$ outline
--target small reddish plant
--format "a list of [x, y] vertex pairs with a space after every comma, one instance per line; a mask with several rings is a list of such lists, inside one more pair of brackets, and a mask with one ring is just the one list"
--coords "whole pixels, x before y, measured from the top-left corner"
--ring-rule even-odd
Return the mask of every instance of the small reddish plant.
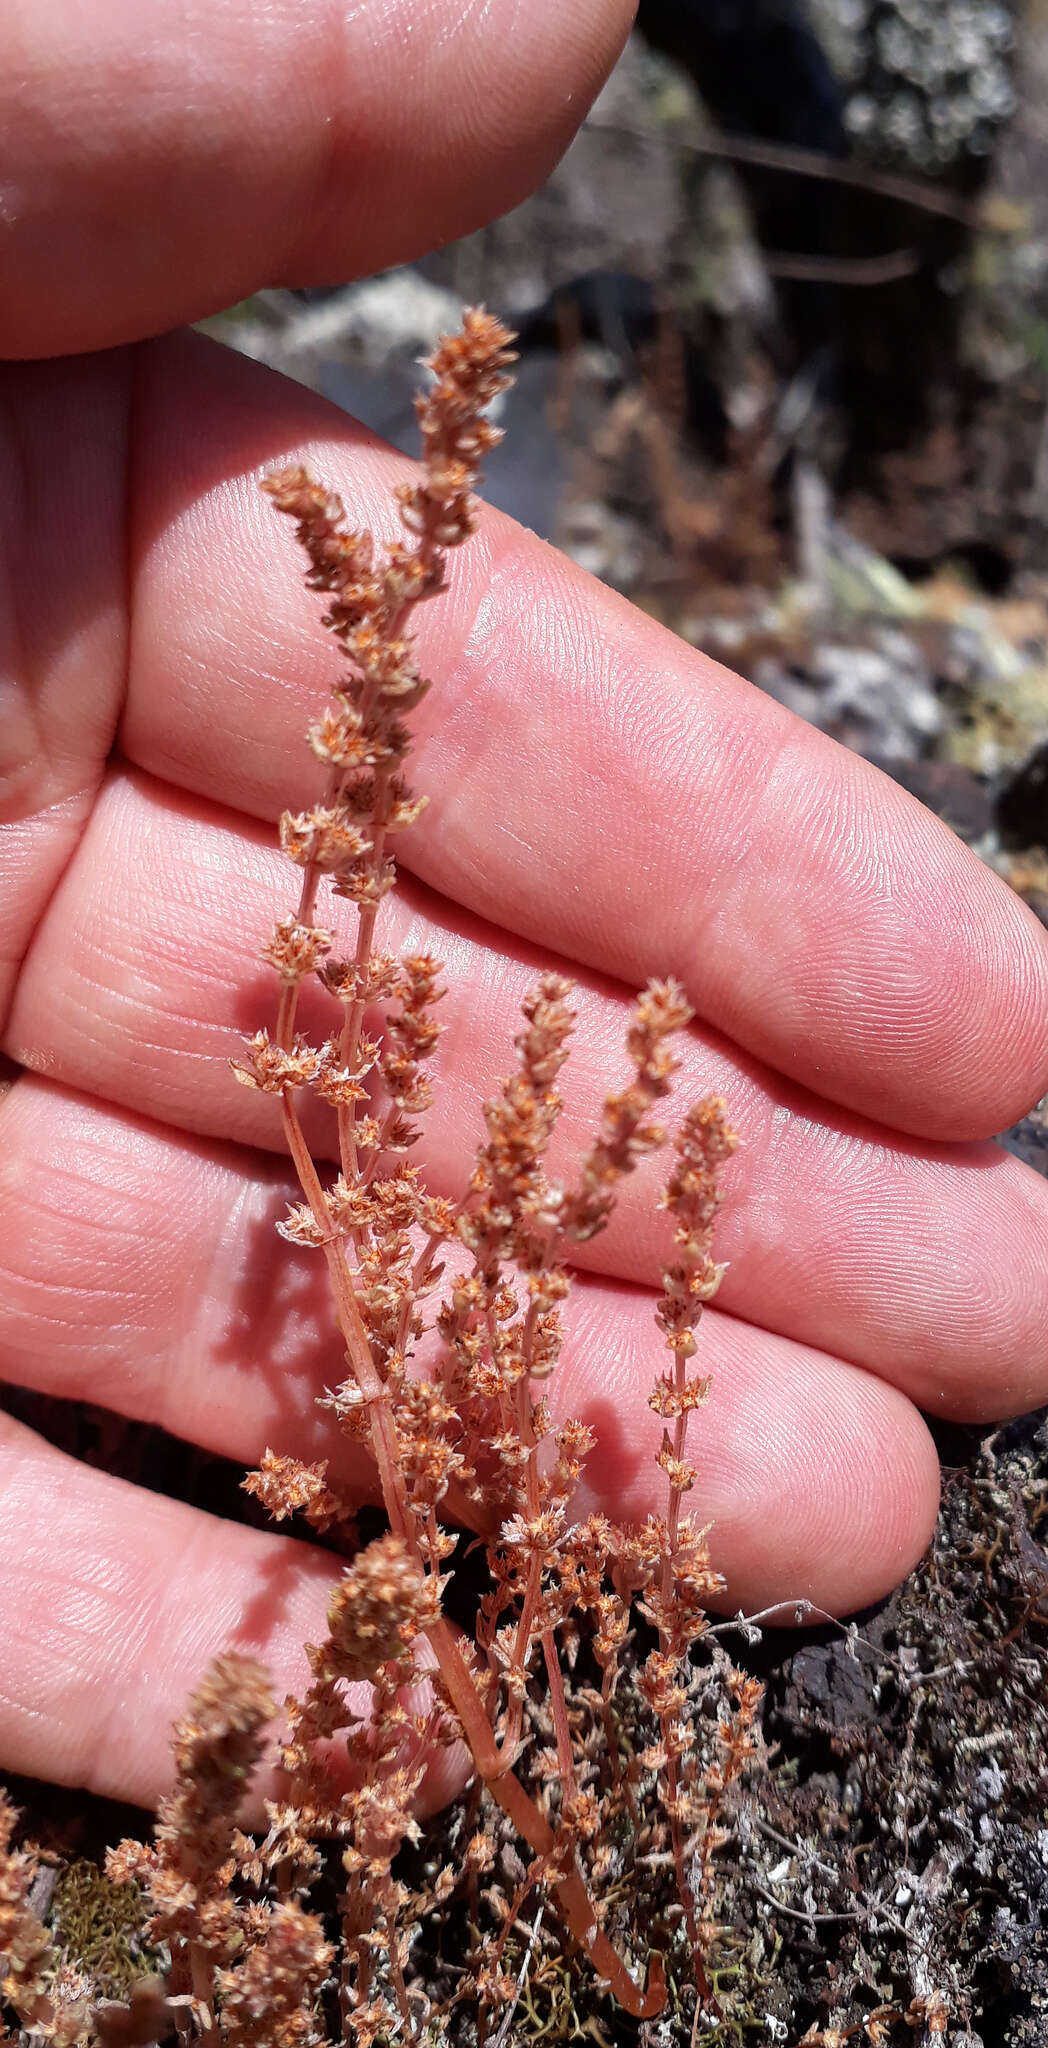
[[[394, 844], [424, 808], [405, 780], [411, 713], [427, 690], [410, 631], [415, 608], [444, 588], [447, 551], [469, 539], [479, 462], [500, 438], [486, 411], [508, 382], [511, 335], [478, 309], [430, 358], [431, 386], [419, 400], [423, 474], [396, 490], [405, 537], [384, 550], [348, 525], [340, 501], [296, 466], [266, 477], [262, 487], [296, 530], [344, 665], [307, 738], [326, 779], [314, 805], [280, 819], [280, 845], [300, 874], [297, 900], [265, 945], [281, 986], [274, 1027], [253, 1036], [236, 1080], [275, 1097], [302, 1194], [279, 1229], [295, 1245], [325, 1261], [346, 1373], [329, 1401], [339, 1426], [374, 1458], [389, 1531], [353, 1558], [330, 1604], [326, 1641], [308, 1649], [313, 1683], [285, 1707], [284, 1792], [260, 1844], [236, 1828], [237, 1807], [271, 1709], [262, 1672], [241, 1658], [219, 1660], [176, 1733], [176, 1788], [162, 1810], [155, 1847], [123, 1843], [110, 1867], [145, 1886], [153, 1940], [168, 1943], [173, 1973], [159, 2004], [187, 2038], [303, 2045], [327, 2040], [323, 2012], [337, 2003], [342, 2041], [437, 2038], [451, 2008], [469, 2003], [480, 2040], [517, 1992], [505, 1958], [529, 1896], [538, 1890], [620, 2007], [642, 2020], [660, 2012], [667, 1994], [662, 1956], [645, 1958], [621, 1911], [611, 1916], [601, 1880], [631, 1865], [622, 1842], [671, 1867], [700, 1999], [708, 1995], [703, 1959], [713, 1941], [712, 1868], [725, 1792], [752, 1749], [759, 1688], [723, 1663], [721, 1695], [734, 1705], [699, 1743], [688, 1662], [719, 1586], [703, 1530], [689, 1512], [688, 1422], [708, 1388], [692, 1371], [696, 1326], [722, 1275], [711, 1254], [721, 1168], [736, 1145], [719, 1098], [702, 1101], [683, 1118], [663, 1199], [676, 1238], [656, 1314], [670, 1357], [650, 1399], [661, 1422], [667, 1511], [635, 1529], [571, 1509], [592, 1436], [584, 1421], [553, 1417], [547, 1397], [560, 1352], [571, 1248], [605, 1228], [621, 1178], [667, 1137], [657, 1119], [676, 1065], [671, 1043], [691, 1014], [675, 983], [652, 983], [639, 998], [627, 1042], [629, 1069], [573, 1179], [555, 1179], [546, 1165], [573, 1023], [567, 980], [546, 972], [525, 1002], [515, 1068], [489, 1102], [471, 1180], [457, 1201], [430, 1194], [413, 1159], [438, 1034], [439, 962], [381, 951], [382, 902], [396, 883]], [[458, 1860], [410, 1886], [396, 1859], [420, 1836], [415, 1809], [428, 1751], [450, 1740], [466, 1744], [476, 1777], [475, 1823]], [[517, 1879], [494, 1899], [496, 1932], [474, 1941], [456, 1987], [439, 2010], [411, 1975], [411, 1945], [420, 1922], [466, 1888], [474, 1902], [508, 1842]], [[350, 1518], [326, 1467], [268, 1453], [246, 1484], [279, 1520], [296, 1511], [321, 1531]], [[443, 1612], [447, 1569], [462, 1527], [483, 1537], [488, 1562], [475, 1648], [465, 1645]], [[623, 1756], [617, 1714], [625, 1651], [640, 1620], [650, 1639], [633, 1677], [651, 1739]], [[303, 1905], [335, 1843], [342, 1864], [338, 1957], [322, 1920]], [[305, 1140], [301, 1105], [307, 1092], [329, 1106], [336, 1171], [324, 1169]], [[314, 1044], [299, 1029], [299, 994], [313, 978], [332, 1002], [330, 1035]], [[356, 914], [348, 950], [337, 944], [321, 905], [322, 889]], [[420, 1714], [404, 1702], [420, 1663], [430, 1675], [435, 1704]], [[346, 1686], [365, 1678], [373, 1689], [369, 1722], [352, 1712]], [[352, 1790], [329, 1767], [333, 1740], [348, 1749]], [[424, 1377], [413, 1363], [425, 1330], [438, 1350]], [[642, 1784], [658, 1789], [662, 1819], [642, 1814]], [[572, 1672], [583, 1641], [591, 1679]]]

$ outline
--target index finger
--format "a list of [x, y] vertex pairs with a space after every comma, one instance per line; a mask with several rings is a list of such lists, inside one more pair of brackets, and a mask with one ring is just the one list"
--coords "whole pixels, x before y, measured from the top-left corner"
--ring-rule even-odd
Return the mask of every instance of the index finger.
[[634, 10], [630, 0], [483, 0], [311, 0], [91, 0], [16, 0], [4, 10], [0, 70], [0, 356], [27, 357], [94, 349], [147, 335], [227, 306], [265, 285], [338, 283], [420, 254], [507, 211], [539, 183], [565, 148], [621, 48]]
[[[937, 1138], [986, 1136], [1013, 1121], [1048, 1088], [1048, 936], [1024, 905], [949, 831], [889, 779], [657, 625], [512, 522], [491, 512], [452, 566], [451, 587], [420, 619], [421, 665], [437, 682], [416, 717], [419, 745], [412, 776], [431, 804], [403, 845], [404, 860], [432, 887], [495, 923], [630, 983], [676, 973], [700, 1015], [762, 1059], [831, 1099], [912, 1133]], [[314, 763], [298, 738], [339, 659], [321, 631], [293, 546], [255, 486], [260, 469], [302, 455], [346, 500], [351, 521], [389, 534], [397, 522], [388, 492], [407, 465], [315, 396], [192, 336], [150, 348], [141, 384], [133, 506], [133, 630], [123, 746], [133, 762], [172, 783], [264, 819], [315, 796]]]

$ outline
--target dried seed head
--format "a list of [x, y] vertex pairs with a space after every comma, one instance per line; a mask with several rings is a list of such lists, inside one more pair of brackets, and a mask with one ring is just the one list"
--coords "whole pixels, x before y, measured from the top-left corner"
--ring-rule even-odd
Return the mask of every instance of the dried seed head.
[[291, 1456], [277, 1456], [267, 1447], [257, 1470], [248, 1473], [242, 1484], [242, 1489], [258, 1498], [274, 1520], [280, 1522], [296, 1512], [302, 1512], [313, 1527], [322, 1532], [344, 1516], [344, 1504], [326, 1483], [327, 1464], [324, 1459], [314, 1464], [307, 1464]]
[[236, 1967], [220, 1971], [217, 1980], [222, 2010], [221, 2033], [225, 2048], [321, 2048], [326, 2038], [316, 2012], [318, 1998], [334, 1959], [334, 1950], [324, 1937], [323, 1922], [292, 1901], [276, 1904], [268, 1914], [263, 1937]]
[[30, 1890], [36, 1867], [34, 1857], [12, 1846], [17, 1814], [6, 1793], [0, 1789], [0, 1960], [2, 1964], [0, 1994], [29, 2026], [42, 2015], [41, 2006], [46, 2001], [45, 1982], [52, 1960], [50, 1935], [30, 1904]]
[[266, 1672], [254, 1660], [230, 1653], [215, 1659], [172, 1735], [177, 1783], [158, 1810], [155, 1851], [125, 1841], [107, 1862], [110, 1876], [139, 1878], [152, 1905], [151, 1937], [166, 1942], [189, 1940], [225, 1960], [239, 1931], [239, 1911], [230, 1889], [236, 1863], [232, 1854], [238, 1810], [262, 1753], [264, 1729], [275, 1713]]
[[355, 1560], [332, 1597], [328, 1611], [331, 1653], [327, 1663], [337, 1676], [351, 1682], [372, 1677], [380, 1665], [402, 1658], [421, 1627], [434, 1618], [434, 1593], [402, 1538], [391, 1533], [375, 1541]]
[[292, 914], [278, 921], [271, 939], [263, 951], [263, 956], [277, 971], [284, 982], [295, 983], [314, 973], [333, 942], [331, 933], [321, 928], [300, 924]]
[[290, 1051], [271, 1042], [265, 1029], [257, 1032], [248, 1042], [248, 1059], [243, 1062], [230, 1061], [231, 1068], [240, 1085], [267, 1093], [280, 1094], [286, 1089], [308, 1086], [315, 1080], [320, 1068], [321, 1053], [302, 1038], [296, 1038]]

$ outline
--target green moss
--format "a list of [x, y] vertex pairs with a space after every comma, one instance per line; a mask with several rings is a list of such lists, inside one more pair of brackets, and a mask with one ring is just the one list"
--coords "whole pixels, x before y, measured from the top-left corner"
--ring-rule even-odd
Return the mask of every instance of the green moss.
[[142, 1930], [146, 1911], [138, 1885], [112, 1882], [91, 1860], [78, 1859], [66, 1865], [59, 1876], [51, 1904], [49, 1927], [58, 1960], [86, 1976], [99, 1996], [114, 1998], [125, 1997], [137, 1981], [162, 1967], [162, 1960], [149, 1945]]

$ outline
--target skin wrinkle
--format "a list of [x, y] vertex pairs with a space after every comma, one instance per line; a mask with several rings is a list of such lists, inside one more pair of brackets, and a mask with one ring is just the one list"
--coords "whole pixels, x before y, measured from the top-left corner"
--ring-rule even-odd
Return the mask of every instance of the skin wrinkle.
[[[1025, 1246], [1020, 1232], [1011, 1233], [1011, 1261], [983, 1261], [952, 1243], [947, 1231], [924, 1230], [922, 1222], [949, 1213], [949, 1175], [963, 1172], [966, 1152], [977, 1172], [984, 1172], [987, 1155], [978, 1146], [920, 1159], [916, 1148], [901, 1152], [826, 1126], [820, 1146], [820, 1195], [824, 1205], [819, 1216], [805, 1203], [802, 1232], [808, 1249], [809, 1284], [828, 1313], [836, 1296], [838, 1310], [826, 1328], [840, 1339], [868, 1287], [869, 1245], [853, 1231], [856, 1208], [867, 1214], [882, 1264], [906, 1283], [883, 1296], [879, 1340], [888, 1336], [903, 1356], [918, 1302], [942, 1340], [942, 1354], [965, 1349], [973, 1363], [996, 1356], [996, 1388], [1002, 1400], [1011, 1401], [1018, 1390], [1009, 1379], [1001, 1354], [1001, 1332], [1010, 1331], [1012, 1355], [1020, 1354], [1024, 1340], [1044, 1353], [1044, 1269], [1036, 1249], [1041, 1231], [1034, 1224]], [[749, 1202], [738, 1213], [744, 1240], [736, 1256], [745, 1273], [771, 1240], [765, 1203], [774, 1203], [782, 1219], [782, 1240], [798, 1227], [784, 1200], [784, 1179], [789, 1176], [789, 1144], [763, 1156], [755, 1191], [756, 1217]], [[1008, 1207], [1024, 1184], [1021, 1176], [1008, 1175]], [[927, 1372], [915, 1391], [931, 1392]], [[881, 1361], [889, 1377], [896, 1377], [886, 1359]], [[876, 1346], [865, 1362], [877, 1364]]]
[[[795, 848], [804, 850], [804, 883], [810, 887], [824, 877], [831, 892], [841, 889], [838, 867], [847, 878], [847, 897], [859, 907], [883, 907], [892, 911], [892, 919], [877, 932], [884, 949], [879, 953], [864, 933], [867, 971], [876, 977], [885, 955], [890, 956], [889, 983], [899, 964], [891, 942], [898, 920], [904, 920], [907, 902], [905, 832], [911, 820], [904, 812], [890, 841], [874, 824], [876, 817], [854, 764], [842, 764], [832, 801], [828, 805], [813, 762], [804, 762], [804, 751], [795, 732], [786, 729], [780, 751], [761, 780], [747, 852], [747, 867], [778, 875], [778, 888], [769, 895], [783, 895], [785, 882], [780, 855], [761, 861], [759, 826], [770, 822], [772, 841], [786, 807], [796, 822]], [[740, 913], [732, 890], [718, 904], [718, 924], [729, 929]], [[746, 885], [747, 873], [737, 874], [737, 889]], [[928, 845], [922, 867], [927, 870], [932, 847]], [[849, 1008], [852, 990], [840, 1007]]]
[[[0, 822], [0, 1044], [2, 1040], [6, 1012], [5, 989], [10, 997], [17, 985], [17, 978], [32, 942], [32, 931], [27, 942], [22, 929], [21, 906], [38, 880], [43, 863], [38, 842], [40, 829], [52, 828], [47, 836], [57, 842], [68, 841], [65, 865], [72, 859], [80, 833], [85, 829], [89, 814], [86, 790], [17, 822]], [[9, 899], [5, 915], [3, 898]]]
[[[868, 829], [862, 830], [861, 808], [849, 802], [849, 836], [853, 845], [858, 841], [863, 847], [863, 862], [859, 866], [852, 859], [848, 864], [848, 888], [854, 893], [854, 882], [859, 882], [858, 899], [863, 900], [863, 868], [875, 883], [869, 900], [896, 904], [894, 920], [897, 926], [905, 897], [900, 882], [897, 886], [898, 862], [894, 867], [885, 855], [878, 858], [875, 841]], [[735, 901], [736, 894], [746, 892], [752, 896], [754, 877], [754, 843], [758, 836], [755, 822], [749, 836], [748, 858], [737, 863], [735, 887], [707, 888], [706, 893], [711, 900], [710, 923], [712, 931], [738, 926], [741, 914]], [[883, 977], [886, 981], [894, 973], [892, 1015], [887, 1020], [894, 1028], [898, 1022], [896, 1007], [899, 989], [899, 966], [909, 967], [915, 953], [908, 930], [898, 934], [894, 948], [884, 943], [885, 960]], [[928, 991], [925, 1008], [926, 985], [923, 973], [914, 974], [911, 968], [911, 981], [916, 994], [909, 1022], [911, 1036], [919, 1041], [933, 1012], [933, 996]], [[845, 986], [837, 989], [838, 1006], [843, 1012], [854, 997], [870, 999], [867, 960], [874, 963], [872, 970], [876, 976], [877, 952], [864, 934], [865, 959], [859, 983], [851, 992]], [[741, 1038], [755, 1049], [765, 1051], [761, 1041], [738, 1020], [738, 1004], [734, 1018], [713, 1006], [720, 1022], [731, 1021]], [[767, 789], [762, 801], [767, 815], [773, 815], [774, 785], [777, 771], [773, 770], [768, 785], [756, 778], [757, 791]], [[802, 986], [796, 992], [798, 1034], [812, 1022], [802, 1001]], [[781, 760], [790, 759], [794, 744], [788, 729], [784, 733]], [[834, 824], [839, 829], [839, 819], [823, 820], [822, 830], [828, 843], [832, 843]], [[769, 901], [782, 894], [780, 861], [775, 863], [777, 886], [769, 891]], [[724, 805], [717, 825], [722, 833]], [[691, 949], [693, 958], [702, 951], [696, 946]], [[820, 986], [819, 1003], [824, 1002], [824, 991]], [[702, 1002], [702, 991], [692, 989]], [[703, 1006], [709, 1016], [711, 1006], [707, 1003]], [[708, 947], [703, 950], [709, 955], [715, 950]], [[812, 1079], [818, 1070], [810, 1068]], [[926, 936], [921, 933], [926, 948]]]
[[[868, 789], [864, 800], [860, 771], [850, 756], [837, 780], [828, 803], [811, 771], [790, 777], [791, 794], [800, 793], [801, 801], [794, 811], [798, 828], [820, 863], [831, 870], [838, 865], [845, 871], [860, 905], [892, 906], [900, 896], [900, 880], [906, 869], [905, 842], [909, 820], [904, 813], [899, 830], [888, 837], [873, 825], [878, 813], [870, 809]], [[785, 748], [765, 786], [765, 804], [772, 813], [777, 799], [776, 778], [788, 755]], [[801, 756], [796, 734], [789, 734], [795, 755]]]
[[[739, 914], [737, 898], [751, 897], [758, 864], [763, 874], [759, 836], [763, 815], [764, 760], [768, 760], [768, 782], [774, 778], [780, 762], [792, 742], [787, 730], [773, 749], [761, 749], [761, 774], [752, 778], [752, 805], [733, 805], [730, 814], [735, 822], [731, 835], [723, 835], [723, 852], [715, 870], [704, 884], [704, 903], [691, 913], [681, 957], [703, 963], [703, 972], [715, 977], [719, 935], [733, 928], [733, 921]], [[695, 972], [688, 977], [689, 994], [694, 1002], [698, 996]], [[724, 1029], [723, 1013], [708, 1019]], [[771, 886], [777, 896], [779, 886], [769, 878]], [[748, 925], [751, 915], [748, 905], [744, 913]], [[699, 1013], [704, 1015], [711, 1006], [707, 1004]], [[739, 1043], [745, 1045], [747, 1040], [740, 1034]], [[782, 864], [775, 862], [776, 876]]]
[[[890, 921], [881, 921], [875, 944], [869, 933], [846, 935], [826, 921], [820, 930], [817, 921], [810, 944], [794, 943], [786, 972], [775, 975], [773, 985], [781, 1022], [799, 1042], [819, 1043], [837, 1056], [799, 1064], [800, 1079], [820, 1079], [827, 1094], [836, 1095], [834, 1067], [842, 1056], [850, 1061], [860, 1044], [877, 1031], [880, 1062], [885, 1079], [892, 1069], [907, 1076], [917, 1063], [925, 1064], [929, 1035], [935, 1035], [942, 1000], [931, 976], [932, 959], [927, 932], [911, 913], [901, 893], [894, 899]], [[958, 1064], [970, 1030], [979, 1036], [978, 1005], [970, 999], [986, 979], [978, 974], [974, 947], [955, 946], [955, 1023], [950, 1050]], [[762, 1048], [745, 1022], [732, 1023], [738, 1037], [757, 1051]], [[982, 1048], [977, 1040], [972, 1046], [973, 1073]], [[1008, 1059], [1008, 1047], [998, 1055], [1003, 1069]], [[1026, 1035], [1020, 1018], [1013, 1037]], [[788, 893], [788, 876], [779, 886]], [[754, 959], [763, 958], [759, 945]]]
[[[184, 1332], [174, 1373], [165, 1379], [165, 1400], [167, 1419], [161, 1418], [162, 1426], [177, 1435], [184, 1426], [184, 1396], [180, 1398], [177, 1383], [179, 1365], [182, 1370], [200, 1356], [206, 1356], [219, 1345], [208, 1342], [207, 1333], [217, 1318], [233, 1321], [221, 1282], [224, 1277], [246, 1267], [247, 1261], [234, 1257], [239, 1242], [246, 1244], [250, 1239], [254, 1190], [249, 1182], [234, 1185], [234, 1198], [227, 1208], [223, 1225], [214, 1230], [210, 1255], [194, 1292], [194, 1315], [184, 1319]], [[237, 1378], [241, 1384], [230, 1392], [230, 1399], [250, 1400], [257, 1397], [258, 1381], [247, 1362]], [[304, 1400], [299, 1408], [305, 1420], [305, 1402], [314, 1398], [316, 1389], [303, 1389]], [[274, 1402], [274, 1419], [285, 1425], [278, 1402]], [[228, 1347], [228, 1329], [222, 1341]], [[259, 1425], [263, 1421], [259, 1404]]]
[[[330, 0], [318, 13], [323, 32], [317, 39], [317, 73], [305, 93], [307, 105], [298, 124], [298, 134], [312, 138], [310, 158], [301, 180], [301, 196], [297, 208], [288, 205], [288, 232], [282, 256], [273, 273], [288, 283], [319, 282], [324, 271], [308, 259], [303, 269], [301, 252], [329, 240], [334, 217], [346, 204], [346, 192], [360, 173], [346, 177], [350, 150], [366, 148], [367, 121], [356, 118], [356, 136], [342, 132], [332, 108], [358, 104], [361, 81], [361, 44], [365, 51], [387, 49], [397, 16], [408, 31], [396, 54], [413, 49], [401, 0], [378, 0], [376, 5], [341, 7], [338, 0]], [[401, 141], [396, 106], [389, 110], [391, 128]], [[357, 271], [351, 265], [337, 282], [344, 283]]]

